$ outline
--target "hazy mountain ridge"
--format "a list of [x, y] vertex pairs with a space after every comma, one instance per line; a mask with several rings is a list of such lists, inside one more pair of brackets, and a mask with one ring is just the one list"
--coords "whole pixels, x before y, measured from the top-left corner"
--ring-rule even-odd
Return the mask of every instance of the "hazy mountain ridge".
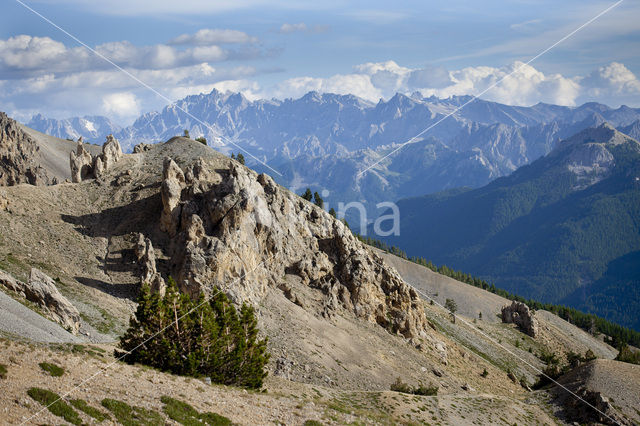
[[[444, 193], [399, 201], [398, 205], [402, 212], [400, 237], [388, 237], [388, 242], [403, 248], [411, 255], [419, 256], [482, 276], [495, 282], [498, 286], [526, 297], [540, 298], [544, 301], [570, 303], [629, 326], [640, 327], [637, 320], [614, 308], [623, 301], [631, 312], [637, 312], [640, 306], [634, 286], [634, 275], [606, 269], [640, 249], [640, 183], [640, 143], [616, 130], [607, 123], [595, 128], [587, 129], [563, 141], [548, 155], [482, 188], [448, 194]], [[605, 283], [601, 279], [605, 274], [612, 275], [617, 279]], [[600, 291], [613, 286], [618, 290], [613, 294]]]
[[[102, 126], [105, 132], [99, 139], [112, 132], [121, 141], [124, 151], [130, 151], [135, 144], [163, 141], [189, 130], [192, 137], [205, 136], [211, 146], [227, 154], [241, 151], [238, 145], [252, 155], [245, 155], [247, 162], [260, 171], [274, 172], [251, 158], [256, 157], [284, 175], [276, 177], [277, 182], [298, 192], [308, 186], [315, 190], [328, 190], [327, 202], [335, 206], [339, 202], [364, 201], [370, 220], [377, 215], [374, 204], [462, 186], [480, 187], [550, 152], [557, 141], [606, 121], [633, 134], [638, 133], [640, 110], [626, 107], [614, 109], [602, 104], [588, 103], [576, 108], [538, 103], [530, 107], [511, 106], [483, 100], [464, 95], [445, 99], [397, 94], [388, 100], [374, 104], [352, 95], [323, 94], [311, 92], [298, 99], [248, 101], [241, 93], [222, 93], [215, 90], [210, 93], [189, 96], [159, 111], [144, 114], [130, 126], [120, 130], [113, 126]], [[83, 132], [83, 118], [58, 121], [40, 118], [29, 123], [35, 129], [62, 137], [76, 137]], [[364, 174], [360, 173], [429, 126], [434, 126], [409, 146], [398, 150]], [[348, 216], [355, 223], [360, 218]]]
[[48, 135], [64, 139], [78, 139], [81, 135], [86, 141], [97, 142], [102, 142], [107, 135], [118, 133], [122, 128], [107, 117], [101, 116], [93, 116], [75, 117], [61, 120], [46, 118], [41, 114], [36, 114], [26, 125]]

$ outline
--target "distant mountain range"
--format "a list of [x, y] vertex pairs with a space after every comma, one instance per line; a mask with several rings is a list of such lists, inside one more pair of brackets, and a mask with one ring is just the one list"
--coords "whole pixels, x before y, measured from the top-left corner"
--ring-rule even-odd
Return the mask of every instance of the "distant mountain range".
[[400, 235], [385, 238], [386, 242], [400, 247], [412, 256], [417, 256], [480, 276], [511, 292], [549, 302], [566, 304], [640, 330], [640, 182], [640, 143], [618, 131], [607, 123], [594, 128], [589, 128], [561, 142], [547, 155], [505, 177], [500, 178], [476, 190], [461, 189], [398, 201], [401, 214]]
[[[326, 202], [337, 209], [339, 202], [359, 201], [364, 203], [371, 221], [378, 213], [376, 203], [464, 186], [480, 187], [550, 152], [557, 141], [585, 129], [607, 122], [633, 137], [640, 137], [640, 110], [624, 106], [614, 109], [601, 104], [589, 103], [574, 108], [540, 103], [530, 107], [511, 106], [477, 99], [456, 112], [455, 110], [473, 98], [460, 96], [443, 99], [397, 94], [389, 100], [374, 104], [352, 95], [320, 94], [313, 91], [298, 99], [249, 101], [239, 93], [221, 93], [215, 90], [211, 93], [189, 96], [159, 111], [145, 114], [128, 127], [120, 128], [104, 116], [53, 120], [38, 115], [27, 125], [37, 130], [63, 138], [76, 138], [81, 135], [91, 141], [103, 141], [106, 134], [113, 133], [128, 152], [139, 142], [151, 143], [164, 141], [189, 129], [192, 137], [205, 136], [211, 146], [227, 154], [240, 151], [239, 146], [251, 154], [244, 153], [248, 164], [260, 171], [273, 172], [252, 158], [254, 156], [280, 172], [283, 176], [274, 176], [279, 183], [298, 192], [309, 186], [315, 191], [328, 190]], [[359, 174], [406, 141], [451, 113], [451, 117], [445, 119], [415, 141], [386, 158], [366, 173]], [[211, 126], [204, 126], [182, 111], [184, 110]], [[354, 223], [360, 219], [351, 211], [347, 218]]]

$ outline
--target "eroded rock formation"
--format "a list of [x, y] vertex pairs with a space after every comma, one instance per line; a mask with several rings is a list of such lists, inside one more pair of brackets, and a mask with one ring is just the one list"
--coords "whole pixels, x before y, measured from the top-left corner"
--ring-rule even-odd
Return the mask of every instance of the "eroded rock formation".
[[281, 188], [267, 175], [256, 173], [232, 162], [227, 170], [209, 168], [201, 159], [183, 172], [173, 160], [167, 158], [164, 162], [162, 193], [163, 208], [160, 225], [172, 238], [174, 248], [171, 254], [171, 273], [182, 290], [192, 295], [202, 292], [210, 295], [218, 286], [236, 302], [243, 301], [257, 305], [268, 287], [281, 288], [284, 275], [296, 276], [307, 286], [320, 290], [325, 298], [318, 315], [329, 316], [342, 309], [412, 340], [417, 346], [420, 339], [429, 339], [422, 303], [415, 291], [404, 283], [396, 271], [384, 265], [382, 259], [363, 246], [343, 224], [316, 206]]
[[18, 124], [4, 113], [0, 111], [0, 186], [10, 186], [25, 183], [36, 185], [47, 185], [53, 183], [53, 177], [49, 176], [43, 167], [39, 164], [40, 152], [39, 147], [35, 141], [26, 133], [22, 130]]
[[135, 251], [141, 271], [141, 275], [140, 280], [142, 285], [145, 283], [149, 285], [152, 291], [159, 292], [160, 294], [164, 294], [166, 287], [165, 281], [157, 270], [155, 250], [154, 249], [151, 241], [149, 238], [145, 238], [143, 234], [139, 234]]
[[91, 154], [84, 148], [82, 137], [78, 138], [76, 152], [71, 151], [70, 156], [71, 180], [75, 183], [81, 182], [83, 180], [92, 176], [93, 174], [94, 161]]
[[502, 323], [513, 323], [517, 325], [520, 330], [531, 337], [535, 337], [538, 333], [538, 322], [533, 313], [528, 306], [521, 302], [513, 301], [510, 305], [506, 305], [502, 307], [501, 313]]
[[80, 326], [80, 316], [78, 310], [60, 293], [55, 284], [54, 280], [36, 268], [32, 268], [30, 274], [28, 283], [24, 283], [1, 271], [0, 272], [0, 284], [4, 285], [5, 287], [37, 305], [46, 315], [74, 334], [78, 333]]
[[89, 152], [84, 149], [82, 137], [79, 138], [76, 152], [70, 152], [70, 162], [72, 182], [77, 183], [89, 178], [101, 178], [108, 169], [112, 168], [115, 163], [123, 156], [119, 141], [109, 134], [102, 148], [102, 152], [94, 157]]

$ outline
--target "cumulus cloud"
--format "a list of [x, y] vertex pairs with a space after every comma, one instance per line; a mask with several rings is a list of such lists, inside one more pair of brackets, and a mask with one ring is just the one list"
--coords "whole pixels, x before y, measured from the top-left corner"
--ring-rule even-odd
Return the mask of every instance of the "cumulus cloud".
[[[271, 54], [249, 44], [258, 40], [239, 31], [206, 29], [191, 35], [184, 34], [171, 41], [172, 45], [161, 44], [148, 46], [137, 46], [127, 41], [110, 42], [99, 45], [93, 48], [102, 55], [122, 67], [138, 69], [168, 69], [208, 62], [219, 62], [235, 59], [249, 59]], [[48, 37], [34, 37], [27, 35], [18, 35], [5, 40], [0, 40], [0, 78], [5, 79], [30, 77], [50, 73], [68, 73], [112, 68], [112, 65], [83, 47], [68, 47], [61, 43]], [[239, 50], [220, 47], [222, 43], [241, 43], [249, 45]]]
[[340, 74], [325, 78], [300, 77], [289, 79], [263, 91], [264, 95], [278, 97], [299, 96], [310, 90], [343, 94], [351, 93], [373, 102], [392, 97], [396, 92], [407, 93], [419, 92], [426, 97], [433, 95], [442, 98], [463, 95], [479, 95], [483, 98], [511, 105], [531, 105], [541, 102], [570, 106], [593, 100], [617, 106], [624, 102], [637, 107], [640, 83], [635, 75], [622, 64], [612, 63], [597, 70], [587, 76], [564, 76], [560, 74], [546, 74], [530, 65], [518, 61], [503, 67], [478, 66], [449, 71], [441, 67], [414, 69], [401, 66], [393, 61], [373, 63], [367, 63], [355, 66], [352, 74]]
[[109, 94], [103, 97], [102, 108], [105, 115], [120, 118], [140, 115], [140, 105], [138, 100], [134, 94], [129, 92], [125, 92], [121, 93], [117, 93]]
[[580, 84], [586, 89], [582, 97], [589, 100], [600, 99], [608, 100], [617, 99], [628, 102], [637, 106], [638, 98], [640, 94], [640, 81], [624, 64], [613, 62], [605, 66], [599, 68], [580, 80]]

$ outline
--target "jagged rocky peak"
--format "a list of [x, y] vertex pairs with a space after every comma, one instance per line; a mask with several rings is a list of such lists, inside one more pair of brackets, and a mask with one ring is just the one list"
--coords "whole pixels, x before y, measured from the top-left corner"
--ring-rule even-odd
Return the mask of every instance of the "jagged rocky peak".
[[26, 133], [20, 127], [17, 122], [10, 118], [4, 113], [0, 111], [0, 186], [11, 186], [23, 183], [35, 185], [46, 185], [58, 182], [56, 178], [49, 175], [39, 163], [40, 155], [40, 149], [36, 142]]
[[219, 287], [237, 302], [248, 302], [257, 306], [268, 287], [283, 289], [289, 299], [296, 300], [295, 292], [283, 282], [285, 276], [292, 276], [304, 285], [320, 291], [323, 302], [314, 308], [317, 314], [326, 317], [345, 311], [410, 339], [417, 346], [429, 338], [427, 331], [427, 322], [420, 299], [415, 291], [403, 282], [397, 272], [384, 264], [382, 259], [360, 243], [344, 224], [311, 203], [277, 185], [269, 175], [258, 174], [232, 160], [228, 169], [209, 162], [208, 158], [199, 158], [182, 170], [172, 158], [165, 158], [161, 193], [163, 206], [159, 227], [171, 237], [170, 273], [183, 291], [193, 295], [203, 292], [209, 295]]
[[108, 169], [112, 168], [113, 165], [122, 158], [123, 153], [119, 142], [112, 135], [108, 135], [102, 148], [102, 152], [96, 156], [92, 156], [84, 147], [82, 136], [78, 139], [76, 151], [70, 153], [70, 163], [72, 182], [77, 183], [89, 178], [101, 178]]

